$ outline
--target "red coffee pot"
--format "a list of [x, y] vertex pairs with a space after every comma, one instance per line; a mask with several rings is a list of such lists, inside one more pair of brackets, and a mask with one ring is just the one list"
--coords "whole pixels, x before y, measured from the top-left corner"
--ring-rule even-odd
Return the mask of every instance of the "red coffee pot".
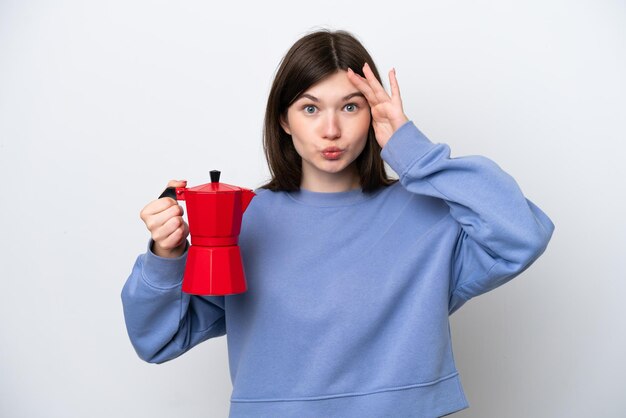
[[256, 193], [251, 190], [219, 182], [220, 171], [210, 171], [211, 183], [189, 188], [180, 188], [168, 187], [160, 197], [170, 197], [174, 199], [186, 201], [186, 209], [191, 239], [191, 245], [188, 251], [183, 280], [182, 289], [185, 293], [199, 295], [226, 295], [246, 292], [247, 288], [238, 241], [243, 214]]

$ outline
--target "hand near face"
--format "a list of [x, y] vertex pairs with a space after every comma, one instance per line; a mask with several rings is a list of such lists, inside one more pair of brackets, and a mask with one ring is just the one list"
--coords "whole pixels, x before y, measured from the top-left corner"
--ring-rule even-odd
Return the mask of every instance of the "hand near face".
[[371, 109], [372, 121], [372, 125], [379, 145], [383, 148], [395, 131], [401, 126], [409, 120], [403, 111], [399, 88], [394, 69], [389, 72], [389, 77], [391, 89], [391, 97], [389, 96], [375, 76], [368, 64], [366, 62], [363, 68], [364, 78], [349, 69], [347, 70], [348, 78], [365, 96]]

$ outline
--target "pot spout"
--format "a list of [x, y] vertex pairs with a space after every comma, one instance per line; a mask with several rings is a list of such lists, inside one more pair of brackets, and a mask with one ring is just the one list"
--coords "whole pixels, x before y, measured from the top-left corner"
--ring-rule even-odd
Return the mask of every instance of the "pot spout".
[[252, 190], [248, 189], [242, 189], [241, 194], [241, 200], [242, 214], [246, 210], [248, 206], [255, 194]]

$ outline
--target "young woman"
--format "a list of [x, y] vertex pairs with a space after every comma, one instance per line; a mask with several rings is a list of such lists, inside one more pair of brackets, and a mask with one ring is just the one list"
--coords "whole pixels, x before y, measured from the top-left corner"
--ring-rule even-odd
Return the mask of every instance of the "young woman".
[[[129, 336], [140, 358], [158, 364], [177, 357], [205, 339], [227, 335], [232, 391], [230, 417], [440, 417], [468, 407], [453, 359], [448, 317], [469, 299], [500, 286], [526, 269], [545, 250], [554, 228], [549, 218], [523, 195], [515, 181], [490, 160], [479, 156], [451, 158], [448, 145], [431, 142], [404, 113], [395, 70], [389, 71], [390, 95], [385, 91], [372, 58], [357, 39], [348, 32], [323, 30], [305, 35], [292, 46], [281, 63], [269, 94], [265, 123], [264, 146], [272, 180], [255, 190], [256, 195], [246, 210], [239, 239], [248, 286], [246, 293], [219, 297], [190, 296], [180, 291], [186, 256], [188, 228], [181, 207], [171, 198], [156, 199], [140, 212], [152, 236], [146, 253], [139, 256], [121, 294]], [[395, 180], [388, 177], [383, 160], [400, 176]], [[186, 182], [171, 181], [167, 186], [182, 187]]]

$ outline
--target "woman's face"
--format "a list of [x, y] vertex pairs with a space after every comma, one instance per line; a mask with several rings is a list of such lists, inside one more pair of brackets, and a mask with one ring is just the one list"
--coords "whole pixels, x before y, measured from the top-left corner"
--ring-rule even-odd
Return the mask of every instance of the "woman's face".
[[[295, 149], [302, 158], [302, 187], [316, 191], [335, 191], [355, 188], [360, 183], [354, 162], [366, 145], [371, 116], [368, 102], [360, 91], [349, 81], [346, 71], [340, 70], [307, 89], [287, 110], [286, 120], [281, 120], [281, 125], [286, 132], [291, 135]], [[330, 148], [339, 149], [339, 152], [325, 151]]]

